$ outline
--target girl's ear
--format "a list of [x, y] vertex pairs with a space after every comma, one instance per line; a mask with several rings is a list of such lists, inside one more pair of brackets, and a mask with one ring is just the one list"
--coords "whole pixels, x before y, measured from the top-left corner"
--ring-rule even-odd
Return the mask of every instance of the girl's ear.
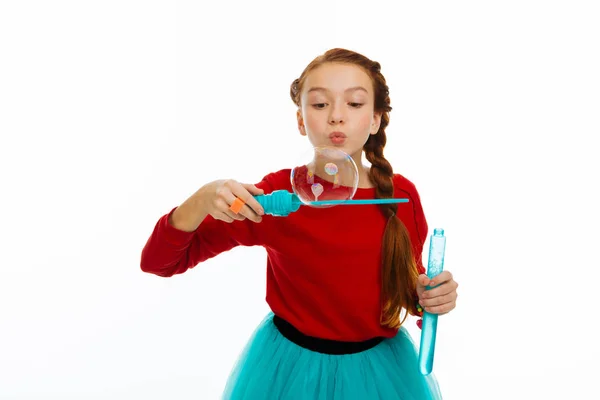
[[378, 112], [375, 112], [373, 118], [370, 131], [370, 134], [374, 135], [375, 134], [378, 132], [381, 122], [382, 113]]
[[297, 113], [298, 129], [300, 133], [302, 136], [306, 136], [306, 132], [303, 119], [302, 116], [301, 110], [299, 109], [298, 108]]

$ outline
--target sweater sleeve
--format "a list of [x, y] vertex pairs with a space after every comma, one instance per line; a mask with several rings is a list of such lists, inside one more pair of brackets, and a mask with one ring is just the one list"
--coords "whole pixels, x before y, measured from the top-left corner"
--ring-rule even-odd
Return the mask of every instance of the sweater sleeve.
[[[142, 271], [164, 277], [170, 277], [174, 275], [183, 273], [201, 263], [233, 248], [239, 246], [249, 246], [262, 245], [264, 238], [262, 226], [265, 221], [258, 224], [247, 219], [230, 223], [215, 219], [210, 215], [205, 218], [195, 231], [189, 232], [178, 230], [169, 223], [169, 217], [178, 208], [176, 207], [159, 219], [141, 252], [140, 266]], [[267, 194], [273, 190], [267, 175], [257, 186]]]

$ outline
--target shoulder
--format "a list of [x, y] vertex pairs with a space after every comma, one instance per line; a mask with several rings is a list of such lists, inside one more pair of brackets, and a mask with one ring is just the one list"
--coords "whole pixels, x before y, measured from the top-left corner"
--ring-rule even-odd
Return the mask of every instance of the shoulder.
[[412, 209], [414, 217], [417, 221], [417, 226], [425, 220], [424, 212], [420, 194], [415, 184], [410, 180], [406, 177], [400, 174], [394, 174], [394, 191], [396, 197], [406, 197], [412, 205]]
[[266, 194], [276, 190], [291, 190], [291, 182], [290, 177], [291, 173], [291, 169], [283, 169], [269, 173], [262, 178], [260, 182], [255, 185], [264, 190]]
[[405, 176], [401, 174], [395, 173], [393, 177], [394, 188], [396, 192], [404, 193], [411, 196], [417, 198], [414, 200], [420, 200], [419, 198], [420, 196], [415, 184]]
[[404, 215], [407, 219], [411, 219], [414, 223], [414, 226], [416, 230], [416, 235], [420, 240], [421, 247], [425, 241], [428, 230], [427, 222], [423, 208], [420, 195], [414, 183], [406, 177], [400, 174], [394, 174], [393, 183], [394, 181], [395, 196], [408, 198], [412, 206], [413, 207], [408, 208], [408, 215]]

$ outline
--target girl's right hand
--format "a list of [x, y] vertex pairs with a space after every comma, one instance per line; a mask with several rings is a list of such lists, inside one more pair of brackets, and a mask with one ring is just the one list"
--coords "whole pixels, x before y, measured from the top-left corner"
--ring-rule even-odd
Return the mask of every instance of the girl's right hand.
[[[196, 194], [203, 210], [214, 218], [220, 220], [230, 223], [236, 220], [244, 220], [247, 218], [256, 223], [261, 222], [264, 214], [264, 209], [253, 196], [256, 195], [263, 195], [264, 191], [251, 184], [243, 184], [229, 178], [228, 180], [219, 180], [211, 182], [203, 186]], [[230, 209], [237, 197], [245, 203], [237, 214]]]

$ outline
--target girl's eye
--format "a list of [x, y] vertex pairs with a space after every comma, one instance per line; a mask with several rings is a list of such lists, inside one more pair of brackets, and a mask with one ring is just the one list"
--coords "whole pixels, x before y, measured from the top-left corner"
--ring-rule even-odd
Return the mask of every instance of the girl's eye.
[[[317, 109], [321, 109], [325, 108], [326, 105], [327, 107], [327, 103], [316, 103], [311, 105]], [[350, 102], [349, 105], [354, 108], [359, 108], [363, 106], [364, 104], [362, 103]]]

